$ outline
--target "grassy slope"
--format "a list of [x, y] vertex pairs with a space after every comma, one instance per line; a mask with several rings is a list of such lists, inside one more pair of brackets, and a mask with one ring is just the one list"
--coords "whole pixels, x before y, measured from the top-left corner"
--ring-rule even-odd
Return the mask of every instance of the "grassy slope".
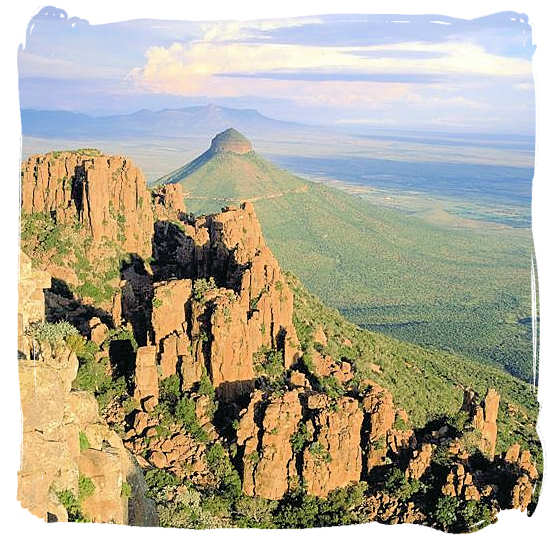
[[[454, 230], [369, 204], [363, 200], [337, 190], [300, 179], [255, 155], [216, 154], [213, 158], [201, 158], [200, 166], [181, 170], [171, 181], [182, 181], [185, 190], [198, 197], [187, 201], [188, 210], [198, 213], [215, 211], [228, 202], [204, 198], [254, 198], [286, 192], [283, 196], [255, 200], [254, 204], [267, 240], [282, 266], [298, 275], [307, 286], [331, 306], [336, 307], [355, 323], [417, 343], [454, 351], [503, 365], [514, 374], [530, 380], [531, 350], [529, 326], [517, 321], [530, 315], [530, 240], [527, 232], [520, 230]], [[306, 192], [287, 192], [305, 186]]]
[[[495, 387], [502, 396], [498, 418], [498, 433], [497, 451], [505, 451], [512, 442], [518, 442], [532, 451], [538, 464], [542, 466], [542, 453], [536, 430], [538, 407], [536, 396], [531, 386], [491, 366], [480, 364], [464, 357], [434, 350], [429, 350], [360, 328], [346, 320], [338, 311], [327, 307], [304, 287], [296, 277], [288, 275], [295, 297], [295, 323], [301, 340], [318, 325], [322, 325], [328, 337], [328, 350], [333, 357], [351, 360], [364, 377], [375, 381], [391, 391], [397, 406], [406, 410], [414, 426], [424, 426], [429, 420], [441, 415], [454, 416], [461, 407], [463, 388], [470, 387], [483, 396], [489, 387]], [[349, 347], [342, 343], [347, 339], [353, 343]], [[371, 368], [371, 364], [378, 366], [380, 370]]]

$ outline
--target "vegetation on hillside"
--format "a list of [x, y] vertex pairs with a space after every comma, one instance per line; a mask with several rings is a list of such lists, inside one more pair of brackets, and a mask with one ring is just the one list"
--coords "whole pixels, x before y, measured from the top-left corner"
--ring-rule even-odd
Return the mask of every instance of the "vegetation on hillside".
[[538, 407], [535, 388], [497, 368], [454, 354], [424, 348], [357, 327], [346, 319], [336, 310], [327, 307], [303, 286], [298, 279], [291, 274], [287, 274], [295, 299], [294, 321], [302, 347], [311, 345], [315, 328], [319, 324], [323, 327], [328, 339], [326, 350], [332, 357], [349, 361], [354, 365], [357, 379], [370, 379], [389, 389], [397, 406], [406, 411], [413, 425], [420, 427], [444, 417], [448, 419], [457, 415], [462, 404], [463, 388], [470, 387], [482, 395], [492, 386], [501, 394], [501, 411], [498, 416], [498, 430], [497, 451], [505, 451], [513, 442], [518, 442], [533, 453], [538, 464], [542, 467], [542, 453], [536, 430]]
[[88, 255], [92, 240], [90, 235], [85, 232], [79, 223], [65, 224], [57, 222], [50, 216], [43, 213], [21, 214], [21, 248], [31, 259], [35, 266], [45, 269], [55, 266], [66, 268], [70, 271], [74, 272], [77, 282], [65, 282], [71, 292], [81, 297], [88, 297], [98, 306], [112, 299], [119, 276], [120, 264], [125, 257], [119, 245], [112, 241], [104, 239], [100, 247], [105, 254], [92, 265]]
[[186, 201], [189, 210], [198, 213], [213, 212], [233, 200], [252, 199], [268, 244], [284, 268], [293, 272], [327, 304], [338, 309], [350, 320], [362, 326], [422, 345], [457, 352], [487, 363], [500, 365], [513, 375], [533, 382], [531, 336], [530, 279], [531, 239], [527, 230], [452, 229], [392, 210], [378, 207], [352, 195], [298, 178], [252, 153], [245, 155], [204, 153], [191, 167], [185, 167], [162, 179], [168, 181], [182, 181], [185, 191], [192, 193]]

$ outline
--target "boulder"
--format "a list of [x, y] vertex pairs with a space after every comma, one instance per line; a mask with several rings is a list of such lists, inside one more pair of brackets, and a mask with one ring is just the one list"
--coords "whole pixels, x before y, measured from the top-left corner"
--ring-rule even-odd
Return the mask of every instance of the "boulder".
[[156, 350], [155, 346], [143, 346], [138, 348], [136, 357], [135, 380], [135, 384], [134, 397], [136, 401], [143, 405], [145, 410], [151, 410], [158, 402], [159, 391], [157, 365], [156, 360]]
[[109, 329], [98, 317], [94, 317], [89, 320], [90, 334], [90, 340], [98, 345], [100, 345], [105, 341], [109, 334]]
[[431, 463], [431, 458], [433, 449], [433, 445], [430, 443], [423, 443], [418, 450], [414, 450], [405, 472], [406, 478], [420, 479]]

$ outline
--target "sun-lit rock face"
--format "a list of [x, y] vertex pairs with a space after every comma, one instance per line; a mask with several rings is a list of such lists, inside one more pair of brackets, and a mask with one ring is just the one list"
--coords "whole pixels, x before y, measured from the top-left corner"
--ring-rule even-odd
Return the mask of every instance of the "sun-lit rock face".
[[155, 251], [156, 259], [164, 259], [166, 253], [172, 257], [172, 264], [184, 279], [155, 282], [152, 312], [153, 340], [161, 357], [162, 374], [175, 373], [179, 364], [179, 374], [186, 389], [198, 381], [203, 370], [207, 371], [220, 397], [227, 401], [252, 390], [255, 376], [253, 364], [253, 355], [263, 347], [281, 351], [286, 367], [291, 366], [299, 356], [299, 344], [292, 318], [293, 314], [293, 295], [277, 261], [265, 242], [260, 225], [251, 203], [245, 202], [242, 206], [227, 208], [220, 213], [198, 218], [191, 223], [182, 223], [180, 227], [157, 234], [159, 239]]
[[479, 396], [474, 392], [468, 389], [464, 393], [462, 410], [468, 413], [476, 430], [480, 432], [481, 436], [480, 445], [480, 450], [491, 460], [494, 458], [497, 438], [497, 421], [500, 399], [500, 395], [494, 388], [488, 390], [483, 402], [479, 403]]
[[[388, 522], [424, 522], [430, 517], [420, 497], [401, 499], [403, 486], [435, 482], [438, 495], [526, 510], [535, 498], [538, 471], [529, 449], [516, 443], [504, 454], [496, 453], [500, 394], [491, 387], [484, 398], [466, 388], [461, 416], [466, 415], [463, 432], [448, 423], [419, 428], [401, 406], [400, 396], [363, 375], [357, 364], [363, 359], [375, 375], [382, 373], [374, 351], [354, 360], [346, 352], [355, 345], [314, 311], [314, 319], [296, 317], [295, 306], [304, 298], [293, 292], [294, 279], [285, 274], [267, 244], [251, 202], [198, 218], [186, 213], [181, 185], [166, 185], [147, 191], [141, 172], [123, 157], [108, 157], [89, 150], [81, 152], [58, 152], [30, 158], [23, 166], [23, 212], [49, 215], [54, 223], [78, 224], [78, 237], [91, 246], [82, 256], [94, 269], [109, 245], [123, 257], [113, 279], [114, 299], [105, 309], [91, 299], [85, 305], [57, 293], [54, 284], [64, 266], [47, 266], [22, 253], [19, 288], [19, 366], [23, 428], [22, 462], [19, 477], [19, 499], [31, 512], [49, 520], [67, 520], [70, 516], [57, 493], [79, 493], [79, 475], [92, 481], [96, 489], [82, 501], [82, 512], [93, 521], [151, 525], [157, 522], [156, 509], [147, 495], [142, 471], [161, 470], [183, 481], [179, 487], [165, 490], [167, 502], [189, 493], [187, 484], [212, 491], [219, 487], [241, 488], [245, 496], [278, 501], [302, 488], [309, 496], [327, 498], [341, 488], [365, 487], [360, 509], [365, 518]], [[94, 346], [87, 350], [87, 362], [116, 381], [115, 373], [125, 377], [125, 388], [117, 384], [114, 397], [100, 409], [92, 391], [75, 390], [82, 341], [65, 339], [59, 346], [38, 338], [28, 327], [49, 317], [54, 309], [58, 319], [84, 317], [85, 324], [72, 323]], [[211, 151], [241, 153], [253, 151], [249, 142], [232, 128], [214, 138]], [[485, 467], [479, 472], [477, 450], [485, 454]]]
[[[22, 212], [27, 213], [45, 213], [50, 215], [58, 222], [66, 224], [80, 223], [93, 239], [92, 247], [98, 248], [99, 243], [105, 240], [116, 242], [126, 251], [147, 258], [151, 255], [151, 239], [153, 231], [153, 216], [149, 194], [142, 171], [125, 157], [104, 155], [96, 150], [81, 150], [66, 152], [54, 152], [29, 157], [22, 165]], [[101, 250], [96, 256], [102, 256]]]
[[250, 141], [235, 129], [230, 128], [216, 135], [212, 141], [210, 151], [216, 153], [229, 152], [239, 154], [245, 154], [251, 152], [253, 149]]
[[[62, 492], [79, 496], [79, 478], [85, 477], [93, 483], [93, 492], [82, 503], [82, 509], [90, 521], [142, 525], [157, 525], [158, 520], [154, 503], [145, 496], [146, 487], [143, 475], [117, 433], [110, 429], [99, 413], [97, 401], [91, 392], [72, 389], [72, 383], [77, 375], [78, 361], [75, 352], [64, 343], [50, 344], [38, 341], [32, 343], [33, 359], [23, 353], [30, 346], [24, 345], [18, 362], [22, 416], [22, 431], [21, 464], [18, 476], [18, 497], [23, 507], [35, 515], [49, 521], [68, 521], [67, 509], [62, 503]], [[20, 330], [24, 335], [30, 324], [43, 321], [44, 303], [42, 288], [46, 284], [45, 272], [34, 270], [28, 257], [21, 256], [21, 271], [25, 278], [20, 281], [21, 296], [34, 298], [32, 304], [38, 304], [41, 295], [42, 311], [37, 310], [35, 317], [22, 316]], [[122, 494], [123, 483], [132, 491], [129, 496]]]

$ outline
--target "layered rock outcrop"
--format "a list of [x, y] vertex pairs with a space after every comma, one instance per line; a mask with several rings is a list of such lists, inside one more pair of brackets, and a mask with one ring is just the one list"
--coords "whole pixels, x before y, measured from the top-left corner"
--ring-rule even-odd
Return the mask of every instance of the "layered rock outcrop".
[[184, 216], [185, 211], [184, 192], [180, 183], [159, 186], [152, 190], [151, 194], [152, 198], [152, 207], [155, 220], [181, 221]]
[[[18, 496], [23, 506], [36, 515], [49, 521], [68, 521], [67, 510], [60, 500], [68, 493], [80, 499], [80, 482], [83, 477], [92, 481], [93, 489], [87, 497], [81, 499], [83, 514], [92, 521], [123, 523], [138, 525], [156, 525], [157, 521], [155, 506], [145, 495], [146, 487], [141, 471], [117, 434], [113, 432], [99, 416], [97, 402], [90, 392], [71, 390], [72, 382], [77, 374], [78, 362], [75, 354], [64, 340], [54, 341], [34, 341], [32, 358], [24, 355], [28, 343], [20, 351], [19, 374], [23, 423], [22, 457], [18, 480]], [[29, 277], [21, 280], [20, 297], [37, 296], [46, 280], [43, 274], [33, 270], [28, 260], [23, 256], [21, 273]], [[34, 317], [40, 317], [40, 308]], [[27, 326], [23, 323], [23, 335]]]
[[257, 390], [252, 396], [250, 403], [241, 418], [237, 438], [238, 445], [243, 447], [243, 492], [247, 495], [252, 496], [256, 495], [270, 499], [280, 499], [288, 490], [293, 478], [297, 477], [296, 462], [291, 442], [293, 436], [297, 431], [299, 422], [302, 418], [302, 409], [297, 391], [288, 392], [280, 397], [268, 399], [265, 394]]
[[312, 495], [324, 497], [333, 490], [360, 480], [362, 468], [361, 432], [364, 417], [363, 412], [358, 401], [348, 397], [341, 397], [335, 401], [333, 406], [321, 408], [312, 418], [313, 432], [313, 442], [304, 450], [303, 463], [303, 476], [308, 492]]
[[[239, 208], [229, 208], [218, 214], [182, 223], [180, 227], [162, 228], [162, 232], [157, 231], [155, 258], [164, 259], [169, 255], [181, 278], [157, 282], [153, 286], [151, 340], [156, 345], [163, 376], [178, 373], [186, 389], [200, 380], [203, 370], [208, 373], [220, 398], [227, 401], [252, 391], [254, 383], [254, 354], [263, 348], [281, 350], [285, 367], [291, 366], [299, 356], [299, 344], [292, 320], [293, 310], [293, 296], [275, 258], [265, 243], [258, 220], [251, 203], [245, 203]], [[135, 297], [139, 290], [130, 290], [129, 297]], [[181, 248], [171, 248], [175, 240]]]
[[21, 358], [30, 358], [32, 342], [25, 336], [25, 330], [31, 323], [41, 321], [45, 319], [45, 301], [44, 290], [51, 287], [51, 277], [47, 272], [32, 268], [31, 259], [21, 250], [19, 264], [19, 290], [18, 313], [18, 351]]
[[520, 444], [511, 445], [504, 456], [504, 462], [514, 477], [514, 482], [512, 488], [510, 506], [513, 508], [525, 511], [532, 501], [534, 494], [536, 482], [539, 477], [539, 474], [535, 465], [531, 458], [531, 454], [529, 450], [521, 450]]
[[449, 473], [445, 484], [442, 488], [442, 494], [455, 497], [462, 497], [466, 501], [470, 500], [479, 501], [481, 497], [479, 490], [474, 484], [472, 474], [466, 471], [462, 464], [457, 464]]
[[388, 447], [388, 435], [394, 423], [396, 411], [393, 402], [393, 397], [391, 393], [376, 383], [370, 381], [366, 381], [367, 391], [363, 399], [363, 406], [366, 416], [366, 424], [365, 429], [368, 435], [368, 445], [366, 448], [365, 464], [367, 471], [371, 471], [375, 467], [382, 465], [386, 458]]
[[489, 388], [483, 402], [479, 403], [477, 394], [470, 390], [465, 390], [462, 410], [468, 413], [472, 421], [474, 428], [480, 432], [481, 438], [480, 445], [480, 449], [490, 460], [494, 459], [497, 436], [497, 420], [500, 398], [500, 396], [494, 388]]
[[147, 411], [152, 410], [158, 402], [159, 391], [158, 378], [156, 355], [156, 350], [155, 346], [142, 346], [137, 349], [135, 371], [135, 384], [134, 399]]
[[90, 255], [96, 250], [99, 257], [102, 249], [99, 245], [106, 240], [119, 244], [124, 251], [148, 258], [151, 254], [151, 242], [153, 227], [153, 214], [151, 209], [150, 196], [142, 172], [128, 159], [118, 156], [106, 156], [95, 150], [81, 150], [72, 152], [54, 152], [43, 155], [33, 155], [22, 164], [22, 181], [21, 200], [23, 213], [43, 213], [52, 216], [56, 222], [68, 224], [80, 223], [93, 239]]
[[235, 129], [230, 128], [218, 134], [213, 139], [209, 151], [213, 153], [218, 153], [229, 152], [239, 154], [245, 154], [252, 151], [252, 146], [251, 142]]
[[248, 495], [278, 500], [302, 479], [309, 494], [325, 498], [333, 490], [360, 481], [362, 467], [361, 444], [361, 432], [364, 416], [358, 401], [348, 397], [342, 397], [331, 403], [326, 395], [297, 389], [276, 397], [268, 395], [261, 391], [254, 392], [248, 406], [241, 414], [237, 436], [237, 445], [243, 447], [243, 492]]

